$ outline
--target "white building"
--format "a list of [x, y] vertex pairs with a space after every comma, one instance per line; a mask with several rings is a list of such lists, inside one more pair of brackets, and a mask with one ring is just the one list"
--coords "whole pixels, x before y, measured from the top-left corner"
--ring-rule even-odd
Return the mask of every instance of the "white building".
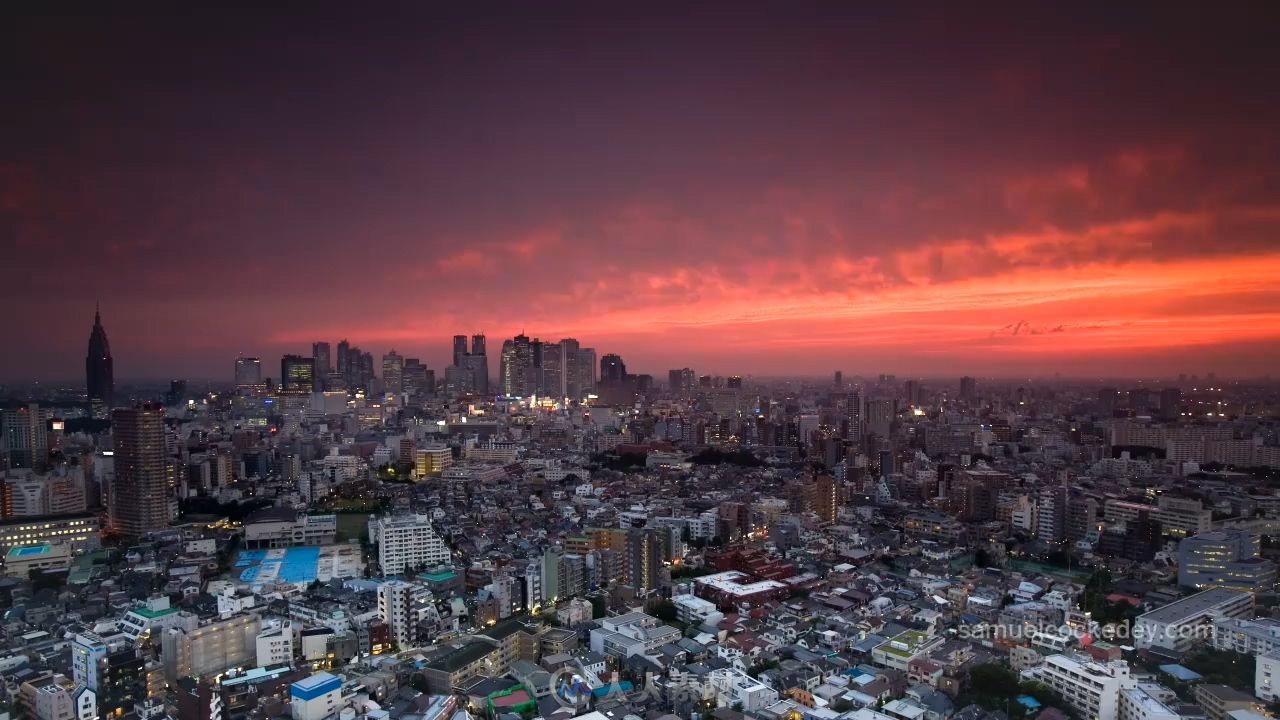
[[1137, 688], [1137, 682], [1130, 674], [1128, 663], [1119, 660], [1103, 664], [1093, 661], [1086, 656], [1052, 655], [1047, 657], [1042, 665], [1023, 672], [1024, 676], [1050, 686], [1083, 717], [1099, 720], [1119, 720], [1121, 691]]
[[490, 439], [487, 443], [468, 446], [465, 450], [464, 455], [468, 460], [487, 462], [493, 462], [508, 464], [515, 462], [518, 456], [518, 447], [515, 442], [494, 439]]
[[714, 603], [690, 594], [672, 596], [672, 603], [676, 606], [677, 620], [688, 625], [697, 626], [706, 625], [714, 627], [724, 620], [724, 615], [719, 611]]
[[664, 624], [657, 618], [641, 612], [633, 612], [609, 618], [603, 618], [599, 620], [601, 627], [591, 630], [590, 641], [592, 651], [609, 657], [624, 658], [634, 655], [651, 655], [664, 644], [675, 642], [682, 637], [678, 629]]
[[44, 543], [40, 545], [19, 546], [10, 548], [4, 559], [4, 574], [9, 576], [27, 578], [32, 570], [55, 570], [69, 568], [72, 560], [71, 547], [67, 544]]
[[777, 702], [779, 698], [777, 691], [765, 684], [738, 670], [731, 668], [724, 668], [710, 672], [707, 678], [709, 687], [718, 703], [730, 707], [740, 706], [742, 713], [755, 713]]
[[1224, 588], [1216, 588], [1200, 592], [1139, 616], [1133, 625], [1134, 645], [1140, 649], [1159, 647], [1180, 651], [1190, 648], [1193, 643], [1208, 641], [1213, 633], [1213, 622], [1220, 617], [1230, 618], [1251, 616], [1254, 604], [1252, 593]]
[[380, 566], [384, 575], [402, 573], [408, 567], [435, 566], [448, 563], [451, 558], [450, 550], [441, 538], [435, 533], [429, 515], [414, 514], [379, 518], [369, 521], [368, 528], [370, 541], [378, 545], [378, 554]]
[[294, 624], [289, 620], [270, 620], [258, 634], [256, 640], [256, 666], [265, 667], [281, 664], [292, 664], [295, 654], [295, 645]]
[[280, 548], [306, 545], [310, 546], [333, 544], [336, 538], [337, 518], [335, 514], [303, 514], [287, 508], [268, 508], [255, 513], [245, 520], [243, 527], [245, 546], [249, 548]]
[[122, 619], [119, 626], [122, 634], [136, 645], [148, 637], [158, 638], [165, 630], [174, 627], [191, 627], [192, 616], [181, 613], [170, 605], [169, 598], [164, 596], [150, 598], [144, 606], [129, 611]]
[[1212, 644], [1217, 650], [1229, 650], [1250, 655], [1262, 655], [1280, 649], [1280, 620], [1269, 618], [1248, 619], [1227, 617], [1214, 619]]
[[1176, 700], [1176, 695], [1159, 685], [1143, 683], [1136, 687], [1121, 691], [1119, 720], [1179, 720], [1179, 715], [1166, 704], [1172, 694], [1172, 700]]
[[1280, 700], [1280, 651], [1273, 651], [1256, 658], [1255, 675], [1255, 696], [1268, 703]]
[[99, 666], [100, 661], [108, 655], [111, 649], [103, 638], [92, 633], [77, 634], [72, 645], [72, 663], [73, 679], [77, 684], [96, 689], [100, 687]]
[[291, 713], [293, 720], [326, 720], [338, 716], [342, 703], [342, 680], [333, 674], [321, 672], [293, 683], [290, 687]]

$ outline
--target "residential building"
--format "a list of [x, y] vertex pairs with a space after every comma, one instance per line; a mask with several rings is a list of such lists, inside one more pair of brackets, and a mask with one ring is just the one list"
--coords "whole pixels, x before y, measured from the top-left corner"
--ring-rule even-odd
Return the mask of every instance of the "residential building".
[[448, 563], [451, 559], [450, 550], [441, 538], [435, 533], [429, 515], [415, 515], [385, 516], [371, 520], [368, 525], [370, 542], [378, 545], [378, 559], [383, 574], [397, 574], [405, 572], [406, 568], [431, 567]]
[[1137, 681], [1131, 676], [1129, 665], [1123, 659], [1104, 663], [1096, 662], [1086, 656], [1058, 654], [1046, 657], [1043, 664], [1025, 671], [1023, 675], [1051, 686], [1080, 716], [1097, 720], [1120, 720], [1121, 693], [1125, 690], [1137, 688]]

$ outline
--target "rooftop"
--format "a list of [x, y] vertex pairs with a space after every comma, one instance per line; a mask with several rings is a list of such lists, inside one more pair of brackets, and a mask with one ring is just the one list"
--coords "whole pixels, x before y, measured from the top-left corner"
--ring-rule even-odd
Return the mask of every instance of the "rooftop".
[[1243, 596], [1250, 596], [1250, 593], [1226, 588], [1215, 588], [1200, 592], [1139, 616], [1139, 621], [1167, 624], [1183, 622], [1201, 615], [1226, 603], [1238, 600]]

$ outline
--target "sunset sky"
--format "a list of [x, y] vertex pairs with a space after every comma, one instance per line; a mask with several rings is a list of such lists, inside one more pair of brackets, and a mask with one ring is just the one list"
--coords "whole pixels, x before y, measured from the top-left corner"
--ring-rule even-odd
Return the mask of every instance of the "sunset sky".
[[311, 341], [347, 339], [378, 355], [393, 347], [438, 369], [447, 362], [450, 334], [486, 332], [491, 349], [520, 330], [547, 340], [570, 335], [644, 373], [684, 366], [719, 374], [1100, 375], [1275, 373], [1280, 343], [1280, 57], [1275, 12], [1262, 3], [1180, 9], [1160, 4], [964, 4], [779, 3], [755, 9], [710, 4], [535, 3], [468, 9], [459, 3], [392, 13], [357, 4], [307, 14], [192, 12], [185, 7], [98, 17], [0, 16], [6, 110], [0, 116], [0, 379], [80, 379], [95, 300], [101, 302], [118, 378], [175, 377], [229, 379], [236, 354], [261, 355], [271, 368], [283, 352], [309, 353]]

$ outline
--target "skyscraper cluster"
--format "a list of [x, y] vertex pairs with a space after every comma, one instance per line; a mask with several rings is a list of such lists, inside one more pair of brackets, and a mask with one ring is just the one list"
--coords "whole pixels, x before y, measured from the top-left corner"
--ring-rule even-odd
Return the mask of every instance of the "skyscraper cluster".
[[358, 346], [352, 345], [344, 339], [338, 343], [335, 372], [327, 373], [329, 380], [324, 384], [324, 389], [345, 389], [355, 391], [370, 391], [375, 375], [374, 364], [372, 354], [361, 350]]
[[477, 334], [470, 337], [471, 344], [468, 352], [468, 339], [466, 335], [454, 335], [453, 340], [452, 365], [446, 369], [445, 378], [446, 389], [452, 394], [484, 396], [489, 394], [488, 364], [486, 346], [486, 337], [482, 334]]
[[542, 341], [537, 338], [531, 339], [523, 333], [504, 342], [500, 362], [499, 376], [504, 396], [525, 397], [536, 395], [559, 399], [580, 400], [595, 389], [595, 349], [581, 347], [577, 339], [567, 338], [557, 341]]

